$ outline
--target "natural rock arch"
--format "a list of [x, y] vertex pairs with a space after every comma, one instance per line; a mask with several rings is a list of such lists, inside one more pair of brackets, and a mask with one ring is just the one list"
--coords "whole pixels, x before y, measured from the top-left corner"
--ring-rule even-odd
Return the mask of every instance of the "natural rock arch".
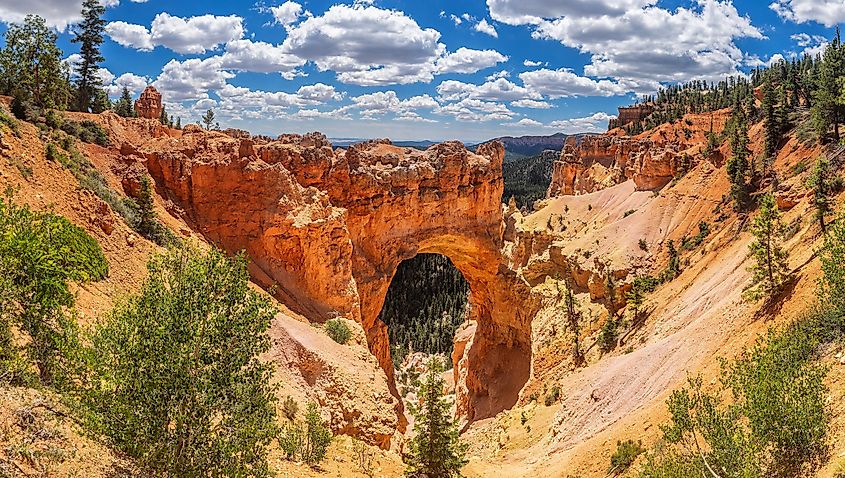
[[436, 145], [425, 151], [396, 147], [386, 141], [366, 143], [335, 151], [322, 135], [287, 135], [275, 140], [248, 137], [240, 132], [216, 133], [188, 127], [181, 137], [160, 136], [140, 147], [124, 144], [120, 150], [131, 178], [134, 165], [144, 162], [163, 196], [171, 200], [180, 214], [208, 239], [231, 251], [245, 250], [251, 259], [251, 271], [256, 280], [274, 291], [285, 304], [311, 320], [321, 321], [340, 314], [358, 320], [366, 332], [369, 347], [395, 388], [386, 326], [378, 318], [391, 280], [400, 262], [422, 252], [445, 254], [467, 279], [471, 290], [471, 317], [477, 328], [455, 366], [459, 415], [468, 421], [490, 416], [514, 404], [530, 373], [530, 321], [535, 307], [530, 306], [528, 287], [503, 262], [502, 175], [503, 146], [499, 143], [484, 144], [473, 154], [456, 141]]

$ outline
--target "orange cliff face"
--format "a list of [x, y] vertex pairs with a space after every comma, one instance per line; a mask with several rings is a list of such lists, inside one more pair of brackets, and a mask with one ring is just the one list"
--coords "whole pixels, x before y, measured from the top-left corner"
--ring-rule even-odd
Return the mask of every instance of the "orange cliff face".
[[[695, 164], [690, 164], [706, 144], [708, 131], [718, 135], [723, 129], [730, 115], [729, 110], [721, 110], [712, 113], [690, 114], [673, 123], [666, 124], [637, 136], [624, 136], [618, 128], [603, 135], [581, 137], [579, 141], [574, 137], [569, 138], [558, 161], [554, 162], [551, 182], [546, 197], [582, 194], [597, 191], [631, 179], [639, 191], [659, 189], [673, 180], [683, 168], [691, 168]], [[709, 159], [717, 164], [724, 160], [715, 150]]]
[[[370, 349], [387, 376], [392, 391], [396, 394], [386, 326], [377, 319], [392, 278], [400, 262], [422, 252], [445, 254], [465, 276], [471, 288], [471, 318], [477, 327], [456, 367], [458, 413], [467, 421], [490, 416], [514, 404], [529, 375], [531, 355], [529, 289], [506, 265], [501, 253], [504, 229], [501, 206], [503, 146], [499, 143], [484, 144], [473, 154], [457, 141], [440, 144], [423, 151], [393, 146], [387, 141], [374, 141], [335, 151], [322, 134], [284, 135], [275, 140], [245, 135], [241, 132], [215, 132], [188, 125], [179, 138], [166, 135], [140, 140], [127, 133], [119, 155], [127, 176], [138, 175], [138, 167], [150, 172], [160, 195], [171, 203], [169, 210], [184, 219], [209, 240], [231, 252], [244, 250], [250, 258], [253, 277], [292, 310], [317, 323], [339, 315], [361, 323]], [[404, 429], [404, 417], [399, 418], [398, 429]]]

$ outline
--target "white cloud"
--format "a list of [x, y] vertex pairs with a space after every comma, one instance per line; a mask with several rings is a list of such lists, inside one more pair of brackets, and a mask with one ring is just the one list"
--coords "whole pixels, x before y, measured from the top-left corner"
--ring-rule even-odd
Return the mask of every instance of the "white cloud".
[[163, 68], [161, 73], [153, 85], [160, 91], [167, 101], [178, 102], [208, 98], [208, 90], [220, 90], [226, 86], [226, 80], [235, 77], [233, 73], [222, 70], [222, 59], [219, 55], [205, 59], [190, 59], [180, 62], [174, 59], [167, 63]]
[[552, 98], [587, 96], [612, 96], [624, 94], [628, 89], [621, 85], [608, 80], [595, 80], [575, 74], [569, 69], [564, 68], [556, 70], [542, 69], [520, 73], [519, 77], [527, 88], [533, 91]]
[[544, 126], [541, 122], [528, 118], [524, 118], [516, 122], [510, 123], [506, 124], [510, 126], [525, 127], [535, 127]]
[[462, 47], [456, 51], [451, 53], [447, 53], [436, 61], [435, 65], [437, 73], [445, 73], [449, 72], [458, 73], [474, 73], [480, 70], [494, 66], [498, 63], [507, 61], [508, 57], [494, 50], [475, 50]]
[[798, 23], [804, 23], [812, 21], [820, 23], [828, 27], [832, 27], [840, 23], [845, 22], [845, 3], [841, 0], [777, 0], [768, 6], [783, 18]]
[[280, 5], [269, 8], [276, 22], [286, 27], [296, 22], [302, 15], [303, 9], [301, 4], [291, 1], [287, 1]]
[[226, 69], [266, 73], [275, 72], [283, 73], [296, 71], [297, 68], [305, 64], [305, 61], [293, 55], [288, 54], [281, 46], [277, 46], [264, 42], [241, 39], [228, 42], [225, 48], [225, 52], [222, 56], [222, 67]]
[[489, 121], [500, 121], [509, 120], [516, 115], [513, 111], [509, 110], [504, 104], [471, 98], [466, 98], [457, 102], [447, 104], [433, 111], [437, 114], [451, 116], [460, 121], [476, 122]]
[[[81, 20], [82, 0], [0, 0], [0, 21], [8, 23], [21, 23], [28, 14], [33, 14], [41, 16], [49, 27], [54, 27], [60, 32], [65, 31], [68, 26]], [[101, 4], [107, 7], [117, 6], [120, 0], [101, 0]], [[147, 0], [130, 0], [135, 3], [143, 3]]]
[[575, 118], [554, 121], [549, 124], [549, 127], [566, 134], [585, 133], [598, 133], [606, 131], [609, 120], [616, 117], [602, 112], [599, 112], [587, 117]]
[[109, 95], [113, 97], [117, 97], [122, 93], [123, 87], [126, 87], [130, 94], [134, 96], [140, 93], [149, 83], [149, 79], [145, 77], [137, 75], [133, 73], [124, 73], [118, 77], [106, 87]]
[[545, 101], [540, 101], [528, 99], [524, 99], [511, 102], [511, 106], [524, 108], [539, 109], [549, 109], [553, 107], [553, 105]]
[[446, 101], [451, 101], [469, 98], [485, 100], [500, 101], [514, 101], [522, 99], [540, 99], [540, 94], [522, 86], [517, 85], [504, 78], [499, 78], [479, 85], [461, 82], [456, 80], [447, 80], [440, 83], [437, 87], [437, 91], [440, 97]]
[[500, 78], [506, 78], [510, 77], [510, 72], [506, 70], [502, 70], [487, 76], [484, 81], [493, 81]]
[[694, 79], [721, 80], [725, 75], [738, 74], [746, 56], [734, 43], [734, 39], [747, 37], [761, 39], [764, 37], [747, 16], [741, 16], [729, 0], [694, 0], [692, 7], [669, 10], [658, 7], [656, 0], [582, 0], [549, 2], [542, 0], [486, 0], [493, 20], [516, 25], [532, 25], [534, 37], [559, 41], [565, 45], [591, 55], [591, 62], [583, 68], [586, 76], [596, 78], [610, 78], [634, 91], [649, 91], [659, 86], [658, 82], [676, 82]]
[[145, 26], [119, 21], [115, 21], [106, 25], [105, 30], [106, 34], [114, 41], [123, 46], [136, 49], [143, 51], [151, 51], [154, 47], [149, 30]]
[[343, 93], [336, 90], [334, 86], [328, 85], [321, 83], [317, 83], [312, 85], [307, 85], [300, 87], [297, 91], [297, 95], [307, 101], [323, 103], [334, 100], [339, 100], [343, 98]]
[[829, 44], [828, 39], [823, 36], [817, 35], [811, 35], [804, 33], [791, 35], [791, 39], [795, 41], [797, 45], [803, 49], [799, 56], [803, 56], [805, 55], [814, 57], [814, 56], [822, 54]]
[[150, 50], [157, 46], [163, 46], [178, 53], [189, 54], [198, 54], [215, 49], [220, 45], [241, 38], [244, 32], [243, 22], [242, 18], [234, 15], [226, 16], [205, 15], [185, 18], [172, 16], [165, 12], [156, 15], [149, 30], [143, 26], [119, 21], [106, 24], [106, 32], [113, 40], [122, 45], [141, 50]]
[[523, 65], [527, 67], [535, 67], [545, 64], [542, 62], [527, 59], [523, 61]]
[[338, 73], [337, 77], [341, 82], [363, 85], [404, 84], [432, 80], [434, 63], [445, 51], [445, 46], [439, 42], [440, 33], [430, 28], [423, 29], [411, 18], [400, 11], [380, 9], [370, 6], [333, 5], [323, 15], [312, 17], [290, 28], [288, 35], [283, 44], [286, 52], [313, 62], [321, 71], [332, 70]]
[[391, 113], [402, 116], [416, 115], [415, 110], [426, 109], [433, 109], [440, 106], [433, 98], [428, 95], [415, 96], [404, 100], [399, 99], [398, 95], [393, 90], [360, 95], [352, 98], [352, 104], [339, 109], [338, 111], [345, 113], [353, 110], [358, 110], [363, 118], [369, 119]]
[[474, 30], [478, 32], [484, 33], [493, 37], [498, 38], [498, 33], [493, 25], [489, 24], [486, 19], [483, 19], [474, 26]]

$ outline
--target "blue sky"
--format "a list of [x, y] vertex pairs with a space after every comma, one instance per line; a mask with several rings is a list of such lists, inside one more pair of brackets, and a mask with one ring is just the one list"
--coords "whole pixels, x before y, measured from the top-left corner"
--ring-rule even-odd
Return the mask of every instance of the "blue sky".
[[[245, 2], [237, 1], [169, 2], [161, 0], [105, 0], [107, 31], [101, 75], [115, 97], [125, 85], [136, 95], [149, 83], [161, 90], [169, 111], [187, 122], [197, 121], [203, 111], [213, 107], [223, 127], [236, 127], [263, 134], [320, 131], [331, 137], [417, 139], [478, 141], [501, 135], [568, 133], [604, 130], [616, 108], [665, 84], [694, 79], [718, 80], [728, 74], [742, 74], [775, 58], [818, 52], [837, 24], [845, 22], [845, 0], [687, 1], [629, 0], [366, 0], [335, 2], [309, 0]], [[72, 63], [79, 46], [69, 42], [71, 25], [78, 20], [81, 0], [0, 0], [0, 22], [20, 21], [28, 12], [42, 15], [60, 34], [60, 46]]]

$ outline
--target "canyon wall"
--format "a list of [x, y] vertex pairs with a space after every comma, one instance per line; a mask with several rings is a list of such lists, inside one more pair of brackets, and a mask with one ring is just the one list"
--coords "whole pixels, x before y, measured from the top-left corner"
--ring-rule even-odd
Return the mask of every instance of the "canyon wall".
[[501, 203], [503, 146], [498, 142], [483, 144], [473, 153], [457, 142], [440, 143], [424, 151], [394, 146], [385, 140], [368, 142], [335, 152], [323, 134], [284, 135], [275, 140], [234, 132], [215, 132], [188, 125], [181, 135], [162, 134], [144, 141], [124, 141], [119, 151], [126, 184], [137, 183], [132, 177], [146, 171], [153, 177], [158, 193], [169, 202], [169, 212], [186, 220], [197, 232], [229, 252], [244, 251], [249, 257], [253, 278], [295, 312], [317, 323], [339, 315], [361, 323], [370, 349], [387, 376], [389, 385], [396, 396], [387, 330], [378, 316], [397, 265], [419, 253], [439, 253], [448, 256], [470, 284], [471, 320], [477, 328], [456, 365], [458, 414], [466, 421], [487, 417], [515, 404], [530, 371], [530, 323], [533, 308], [525, 306], [530, 288], [506, 266], [501, 256], [503, 227]]

